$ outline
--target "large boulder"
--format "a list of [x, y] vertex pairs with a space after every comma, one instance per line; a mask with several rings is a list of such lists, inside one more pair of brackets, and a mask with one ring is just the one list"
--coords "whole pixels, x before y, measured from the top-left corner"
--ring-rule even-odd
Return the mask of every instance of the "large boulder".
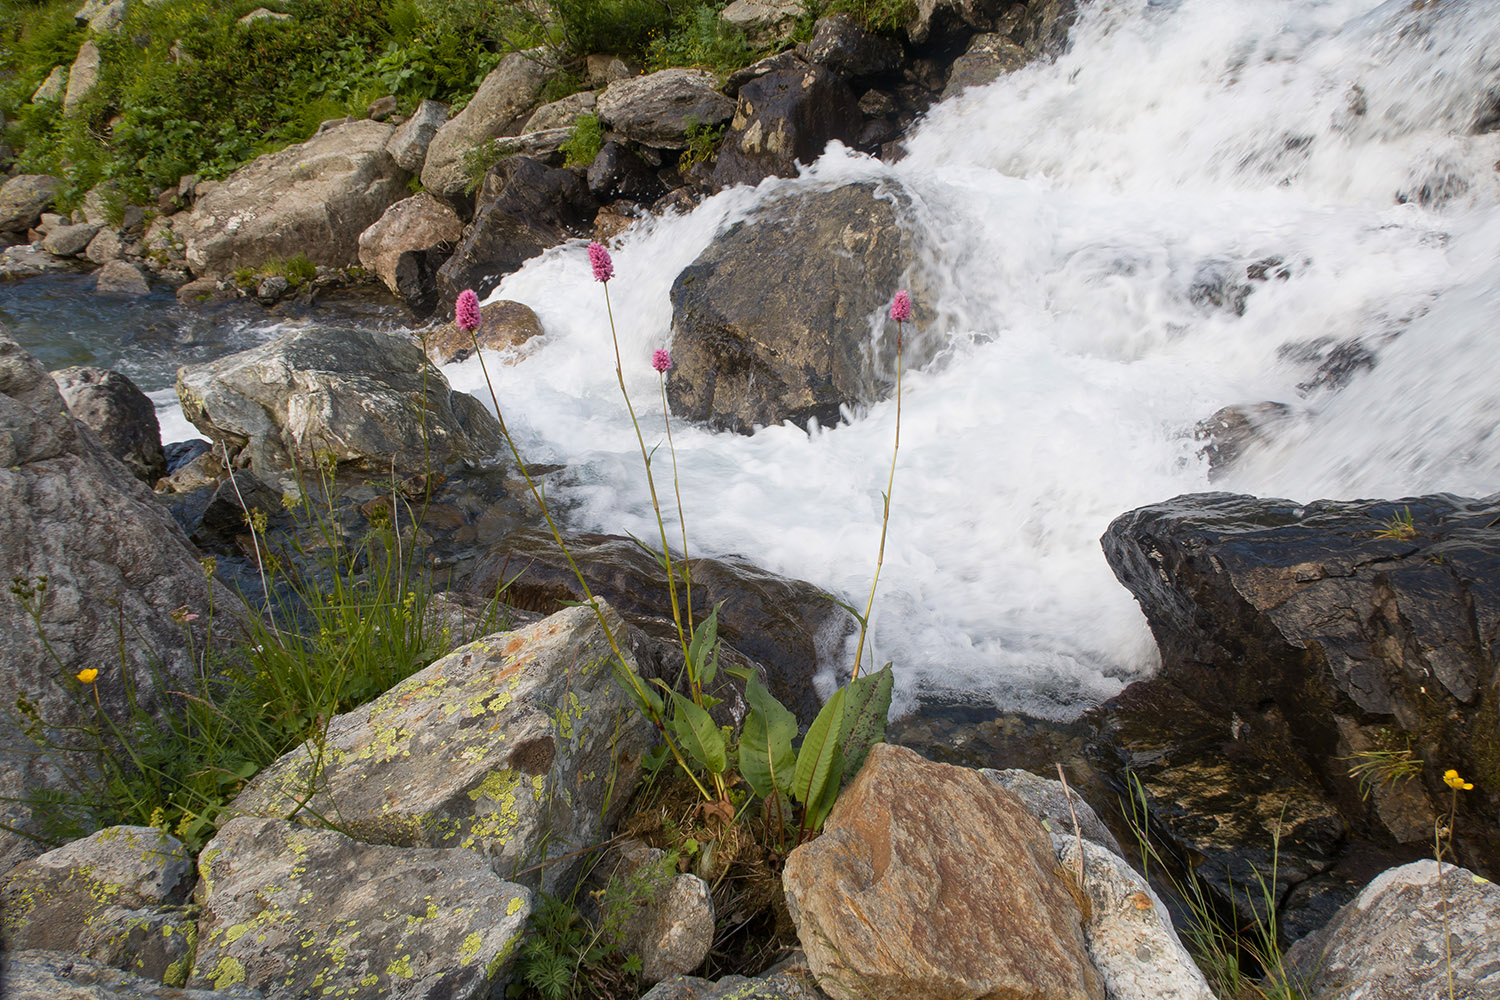
[[497, 421], [472, 396], [452, 390], [443, 375], [430, 365], [419, 346], [407, 337], [368, 330], [320, 328], [291, 332], [267, 344], [225, 358], [179, 369], [176, 388], [186, 416], [205, 436], [243, 452], [247, 465], [268, 483], [291, 481], [293, 469], [309, 470], [330, 457], [344, 471], [384, 476], [404, 477], [448, 469], [457, 463], [485, 461], [497, 455], [503, 445]]
[[819, 157], [829, 141], [836, 140], [852, 146], [859, 134], [864, 120], [852, 90], [839, 75], [822, 66], [814, 66], [797, 60], [786, 67], [756, 77], [740, 87], [734, 116], [721, 144], [712, 179], [717, 188], [741, 183], [754, 184], [768, 176], [795, 176], [798, 163], [809, 164]]
[[471, 183], [463, 157], [491, 139], [517, 134], [535, 106], [544, 86], [554, 73], [534, 53], [516, 52], [506, 56], [487, 77], [462, 111], [438, 129], [428, 147], [421, 174], [423, 187], [438, 196], [451, 199], [462, 194]]
[[703, 70], [670, 68], [645, 76], [620, 80], [609, 85], [597, 99], [597, 112], [604, 125], [631, 140], [649, 146], [666, 149], [687, 148], [687, 134], [691, 126], [715, 127], [730, 120], [734, 113], [734, 102], [718, 90], [716, 77]]
[[181, 911], [195, 880], [192, 860], [182, 842], [151, 827], [111, 827], [16, 866], [0, 887], [6, 949], [50, 949], [88, 956], [108, 965], [179, 986], [184, 982], [197, 929]]
[[411, 849], [366, 845], [332, 830], [315, 830], [279, 820], [247, 818], [232, 819], [206, 847], [199, 859], [201, 916], [198, 947], [189, 985], [198, 988], [245, 985], [279, 998], [333, 995], [350, 1000], [481, 1000], [501, 994], [534, 901], [531, 891], [501, 879], [478, 853], [460, 849]]
[[597, 92], [586, 89], [540, 107], [529, 117], [522, 129], [523, 134], [562, 128], [572, 129], [581, 116], [594, 113], [597, 103]]
[[909, 997], [982, 998], [1104, 998], [1104, 987], [1087, 954], [1078, 903], [1055, 859], [1050, 836], [1010, 793], [976, 771], [929, 762], [907, 749], [877, 743], [855, 780], [839, 794], [821, 837], [792, 851], [782, 874], [789, 908], [819, 986], [835, 1000], [904, 1000]]
[[[668, 398], [674, 414], [740, 433], [790, 420], [803, 424], [814, 418], [827, 427], [841, 421], [841, 408], [873, 403], [886, 393], [894, 376], [895, 328], [884, 313], [916, 253], [909, 229], [901, 224], [908, 202], [904, 194], [866, 181], [829, 189], [805, 190], [767, 201], [757, 215], [718, 237], [672, 284], [674, 365], [667, 379]], [[907, 366], [919, 363], [908, 344]], [[913, 293], [918, 310], [924, 297]]]
[[[90, 724], [100, 709], [118, 721], [128, 718], [130, 687], [141, 710], [155, 714], [166, 694], [155, 679], [176, 690], [193, 690], [203, 665], [191, 656], [184, 628], [171, 614], [183, 605], [207, 618], [212, 589], [194, 550], [165, 509], [127, 469], [78, 430], [52, 377], [0, 330], [0, 562], [15, 581], [12, 597], [0, 601], [0, 704], [16, 706], [20, 697], [54, 727]], [[26, 797], [67, 787], [66, 771], [90, 770], [92, 758], [85, 754], [38, 754], [36, 746], [7, 713], [0, 729], [0, 821], [21, 832], [37, 830]], [[22, 858], [39, 852], [33, 841], [8, 830], [0, 835], [0, 873]], [[38, 732], [58, 744], [72, 745], [76, 734], [61, 729]], [[86, 668], [100, 671], [88, 692], [73, 676]], [[220, 590], [215, 606], [231, 608], [232, 597]], [[202, 648], [202, 632], [193, 639]]]
[[361, 266], [373, 272], [390, 291], [400, 293], [397, 274], [398, 264], [403, 254], [413, 251], [421, 252], [436, 247], [449, 247], [462, 237], [463, 223], [450, 206], [424, 191], [396, 203], [359, 236], [358, 247]]
[[239, 267], [259, 265], [270, 259], [303, 255], [315, 263], [339, 268], [357, 263], [359, 235], [378, 220], [389, 206], [408, 196], [408, 173], [399, 167], [386, 148], [395, 130], [389, 125], [363, 119], [326, 130], [301, 143], [260, 157], [231, 174], [222, 184], [198, 199], [186, 221], [173, 220], [175, 233], [186, 241], [186, 260], [195, 274], [223, 275]]
[[120, 373], [93, 367], [71, 367], [51, 373], [70, 412], [76, 422], [87, 428], [107, 451], [126, 465], [137, 478], [151, 486], [167, 472], [154, 403], [128, 377]]
[[21, 174], [8, 179], [0, 189], [0, 232], [24, 232], [39, 221], [41, 213], [51, 205], [59, 183], [57, 178], [47, 175]]
[[387, 143], [387, 149], [400, 168], [414, 174], [421, 174], [430, 144], [440, 128], [449, 120], [448, 106], [437, 101], [423, 99], [419, 104], [409, 119], [396, 130]]
[[1500, 758], [1495, 737], [1500, 700], [1496, 642], [1500, 632], [1500, 498], [1468, 500], [1444, 494], [1391, 501], [1320, 501], [1309, 504], [1212, 492], [1186, 496], [1121, 515], [1101, 540], [1111, 567], [1140, 603], [1163, 655], [1162, 675], [1148, 684], [1169, 686], [1192, 699], [1207, 717], [1248, 722], [1275, 714], [1290, 734], [1283, 769], [1306, 769], [1314, 782], [1335, 793], [1342, 815], [1358, 832], [1407, 839], [1364, 798], [1351, 769], [1355, 731], [1378, 737], [1389, 756], [1404, 757], [1420, 779], [1415, 787], [1444, 802], [1443, 771], [1455, 767], [1480, 787], [1460, 804], [1458, 856], [1487, 876], [1500, 877], [1500, 833], [1491, 821], [1500, 802]]
[[103, 297], [122, 299], [136, 299], [150, 294], [150, 287], [145, 275], [139, 266], [127, 260], [115, 259], [105, 263], [96, 274], [95, 283], [95, 294]]
[[720, 12], [720, 21], [743, 32], [750, 44], [762, 48], [775, 45], [792, 37], [798, 20], [805, 13], [805, 4], [800, 0], [734, 0]]
[[7, 953], [4, 980], [7, 1000], [58, 1000], [63, 997], [93, 1000], [263, 1000], [263, 993], [240, 986], [229, 987], [224, 990], [190, 990], [167, 985], [130, 973], [117, 970], [102, 963], [65, 952], [41, 950], [22, 950]]
[[1286, 955], [1289, 967], [1300, 976], [1308, 994], [1324, 1000], [1358, 1000], [1381, 997], [1438, 997], [1487, 998], [1500, 995], [1500, 888], [1465, 869], [1427, 859], [1387, 871], [1370, 882], [1325, 928], [1297, 943]]
[[[294, 817], [310, 824], [335, 815], [344, 831], [362, 842], [410, 847], [461, 848], [481, 854], [505, 877], [552, 894], [567, 893], [585, 851], [599, 843], [622, 813], [640, 773], [640, 758], [654, 740], [654, 728], [636, 708], [616, 676], [611, 641], [590, 607], [573, 607], [520, 630], [492, 635], [456, 650], [365, 706], [333, 719], [319, 743], [295, 750], [259, 774], [232, 805], [239, 814]], [[623, 634], [623, 621], [607, 606], [602, 609], [617, 642]]]
[[515, 156], [502, 161], [486, 176], [478, 211], [461, 244], [437, 274], [438, 310], [449, 316], [460, 292], [471, 288], [483, 299], [504, 276], [518, 269], [524, 262], [569, 239], [586, 234], [598, 206], [579, 171], [551, 168], [531, 157]]
[[857, 78], [887, 75], [900, 68], [903, 58], [901, 46], [891, 39], [865, 30], [849, 14], [839, 13], [821, 19], [816, 23], [813, 37], [807, 45], [806, 56], [809, 61], [826, 67], [846, 78]]

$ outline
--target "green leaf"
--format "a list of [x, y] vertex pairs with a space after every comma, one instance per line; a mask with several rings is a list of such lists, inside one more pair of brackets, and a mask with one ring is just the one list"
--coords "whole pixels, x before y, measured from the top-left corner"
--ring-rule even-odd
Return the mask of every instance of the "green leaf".
[[[804, 814], [804, 824], [807, 830], [814, 831], [820, 830], [836, 801], [840, 790], [840, 783], [836, 780], [831, 780], [826, 783], [817, 799], [806, 806]], [[842, 770], [841, 752], [839, 748], [834, 747], [834, 759], [831, 766], [831, 774], [837, 776]]]
[[863, 626], [868, 626], [865, 617], [861, 614], [857, 608], [837, 598], [831, 594], [825, 592], [821, 595], [832, 603], [846, 611], [850, 614]]
[[818, 801], [825, 791], [825, 787], [831, 778], [837, 784], [840, 772], [832, 771], [838, 752], [838, 738], [841, 730], [846, 694], [845, 688], [839, 688], [818, 713], [802, 742], [797, 759], [791, 796], [806, 807]]
[[709, 683], [702, 676], [701, 670], [707, 651], [714, 650], [717, 644], [717, 631], [718, 627], [717, 616], [720, 605], [715, 605], [706, 619], [694, 629], [687, 653], [689, 674], [703, 684]]
[[849, 782], [859, 770], [873, 745], [884, 740], [893, 686], [892, 664], [888, 663], [880, 671], [862, 676], [847, 685], [846, 704], [841, 726], [839, 741], [842, 757], [841, 784]]
[[722, 774], [727, 768], [727, 753], [722, 733], [707, 711], [676, 691], [669, 691], [675, 710], [669, 726], [678, 736], [684, 747], [695, 760], [713, 774]]
[[650, 719], [654, 721], [661, 720], [665, 714], [665, 706], [660, 696], [636, 674], [629, 670], [618, 658], [611, 662], [616, 677], [635, 701], [638, 708]]
[[778, 790], [785, 791], [790, 788], [794, 774], [796, 758], [792, 745], [797, 729], [795, 719], [790, 712], [781, 707], [782, 716], [777, 718], [755, 708], [746, 717], [741, 734], [738, 751], [738, 764], [740, 773], [758, 796], [768, 798]]
[[668, 562], [664, 553], [650, 546], [641, 539], [633, 534], [627, 532], [629, 536], [641, 549], [650, 554], [664, 572], [668, 570]]

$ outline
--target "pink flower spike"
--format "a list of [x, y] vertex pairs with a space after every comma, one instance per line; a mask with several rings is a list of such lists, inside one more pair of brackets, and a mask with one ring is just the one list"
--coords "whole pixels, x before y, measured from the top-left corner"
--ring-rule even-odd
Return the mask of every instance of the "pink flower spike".
[[588, 247], [588, 253], [595, 280], [601, 282], [607, 282], [615, 275], [610, 254], [605, 246], [597, 242], [591, 242]]
[[465, 332], [472, 332], [478, 329], [481, 323], [481, 314], [477, 294], [471, 289], [466, 289], [458, 295], [455, 308], [455, 320], [459, 329]]
[[665, 374], [672, 364], [670, 355], [668, 351], [664, 349], [656, 349], [653, 353], [652, 362], [652, 366], [657, 372]]
[[909, 320], [911, 316], [911, 303], [909, 293], [905, 290], [900, 290], [895, 295], [890, 308], [890, 318], [898, 323]]

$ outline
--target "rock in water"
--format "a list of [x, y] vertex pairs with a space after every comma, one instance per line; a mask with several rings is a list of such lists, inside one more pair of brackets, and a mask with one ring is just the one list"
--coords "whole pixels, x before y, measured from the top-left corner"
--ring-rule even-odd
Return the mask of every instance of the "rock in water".
[[447, 469], [463, 461], [485, 461], [497, 455], [503, 445], [496, 419], [472, 396], [451, 390], [446, 379], [427, 360], [419, 346], [406, 337], [366, 330], [316, 328], [287, 334], [266, 345], [211, 362], [179, 369], [177, 386], [185, 415], [208, 437], [246, 451], [250, 467], [268, 483], [294, 479], [292, 468], [309, 469], [329, 456], [346, 470], [389, 477], [393, 460], [397, 478]]
[[91, 367], [72, 367], [52, 373], [70, 412], [76, 421], [89, 429], [108, 452], [126, 464], [137, 478], [151, 486], [167, 472], [154, 404], [129, 378], [117, 372]]
[[[816, 419], [825, 426], [838, 423], [842, 407], [873, 403], [886, 393], [895, 373], [895, 326], [884, 313], [896, 289], [909, 286], [907, 267], [917, 257], [913, 239], [903, 220], [908, 202], [903, 194], [873, 183], [857, 183], [833, 189], [804, 192], [770, 201], [756, 217], [738, 224], [717, 239], [672, 283], [674, 365], [668, 377], [668, 396], [673, 413], [717, 427], [749, 434], [756, 426]], [[921, 363], [916, 337], [909, 337], [907, 366]], [[920, 316], [924, 297], [914, 289], [913, 298]]]
[[1087, 955], [1079, 908], [1055, 859], [1050, 837], [1013, 795], [976, 771], [928, 762], [910, 750], [877, 743], [856, 779], [840, 794], [821, 837], [792, 851], [782, 875], [789, 907], [810, 964], [823, 990], [836, 1000], [905, 1000], [912, 997], [1104, 1000], [1104, 987]]
[[853, 146], [862, 126], [862, 117], [854, 94], [841, 77], [826, 68], [787, 59], [789, 65], [754, 78], [740, 87], [735, 113], [721, 145], [712, 178], [716, 188], [741, 183], [754, 184], [768, 176], [795, 176], [798, 163], [812, 164], [832, 139]]

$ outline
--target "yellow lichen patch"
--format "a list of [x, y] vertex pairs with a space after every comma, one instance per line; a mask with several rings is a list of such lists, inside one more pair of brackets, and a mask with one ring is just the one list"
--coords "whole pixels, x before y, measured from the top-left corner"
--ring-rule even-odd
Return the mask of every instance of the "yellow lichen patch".
[[224, 934], [224, 944], [232, 944], [247, 933], [252, 929], [252, 923], [240, 923], [229, 927]]
[[215, 989], [224, 990], [231, 986], [246, 983], [246, 971], [243, 965], [236, 959], [226, 955], [218, 961], [208, 978], [212, 979]]
[[414, 974], [411, 962], [411, 956], [407, 954], [391, 962], [385, 970], [387, 975], [398, 979], [407, 979], [412, 978]]
[[516, 896], [511, 899], [507, 906], [507, 916], [513, 916], [523, 908], [524, 902], [520, 896]]
[[486, 966], [486, 973], [488, 977], [493, 978], [498, 975], [500, 970], [511, 955], [522, 936], [522, 932], [518, 931], [511, 936]]
[[378, 974], [370, 973], [363, 977], [360, 981], [359, 985], [362, 987], [367, 987], [375, 985], [379, 980]]
[[460, 949], [459, 960], [463, 963], [470, 963], [477, 955], [481, 948], [481, 935], [476, 931], [469, 934], [465, 939]]

